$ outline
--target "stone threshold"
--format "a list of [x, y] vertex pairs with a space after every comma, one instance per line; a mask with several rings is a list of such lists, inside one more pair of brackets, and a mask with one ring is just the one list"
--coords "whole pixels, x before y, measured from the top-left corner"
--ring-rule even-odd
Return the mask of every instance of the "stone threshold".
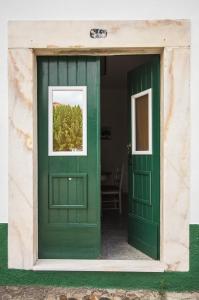
[[38, 259], [33, 267], [33, 271], [91, 271], [126, 272], [164, 272], [166, 269], [166, 265], [160, 261], [150, 260], [104, 260], [96, 259], [98, 260], [80, 259]]

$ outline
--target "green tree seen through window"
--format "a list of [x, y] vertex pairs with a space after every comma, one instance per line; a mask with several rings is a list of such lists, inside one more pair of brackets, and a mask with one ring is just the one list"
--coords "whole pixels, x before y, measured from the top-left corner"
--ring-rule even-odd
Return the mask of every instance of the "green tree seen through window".
[[82, 139], [83, 133], [82, 127], [83, 123], [82, 114], [82, 108], [78, 105], [73, 106], [69, 105], [66, 105], [58, 103], [53, 103], [53, 151], [82, 151], [83, 145]]

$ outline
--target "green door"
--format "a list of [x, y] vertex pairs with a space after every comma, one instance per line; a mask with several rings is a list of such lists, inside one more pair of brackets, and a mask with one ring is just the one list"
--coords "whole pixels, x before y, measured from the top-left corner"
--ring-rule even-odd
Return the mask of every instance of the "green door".
[[129, 141], [128, 150], [129, 154], [128, 161], [129, 187], [129, 200], [128, 223], [128, 240], [130, 244], [155, 259], [159, 258], [159, 231], [160, 217], [160, 69], [159, 56], [155, 56], [147, 63], [133, 70], [128, 73], [129, 125]]
[[100, 135], [99, 103], [100, 99], [100, 59], [95, 57], [48, 57], [40, 56], [37, 61], [38, 91], [38, 185], [39, 211], [38, 215], [39, 221], [39, 258], [79, 258], [97, 258], [100, 253], [100, 151], [99, 143]]

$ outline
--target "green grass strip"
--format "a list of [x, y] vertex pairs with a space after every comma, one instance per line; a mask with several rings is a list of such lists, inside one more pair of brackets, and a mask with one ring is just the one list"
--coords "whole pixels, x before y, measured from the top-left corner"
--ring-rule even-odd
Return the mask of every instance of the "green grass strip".
[[136, 289], [146, 289], [162, 291], [199, 291], [199, 225], [190, 225], [190, 272], [176, 272], [154, 273], [138, 273], [100, 272], [46, 272], [38, 272], [19, 270], [7, 269], [7, 224], [0, 224], [0, 285], [36, 285], [68, 287], [84, 287], [107, 288]]

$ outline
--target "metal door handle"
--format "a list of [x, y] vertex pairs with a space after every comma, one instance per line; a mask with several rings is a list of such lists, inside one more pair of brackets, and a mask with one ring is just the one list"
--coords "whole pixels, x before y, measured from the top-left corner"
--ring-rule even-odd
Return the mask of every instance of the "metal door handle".
[[127, 147], [128, 154], [132, 153], [131, 152], [131, 146], [132, 148], [131, 144], [127, 144], [126, 148]]

